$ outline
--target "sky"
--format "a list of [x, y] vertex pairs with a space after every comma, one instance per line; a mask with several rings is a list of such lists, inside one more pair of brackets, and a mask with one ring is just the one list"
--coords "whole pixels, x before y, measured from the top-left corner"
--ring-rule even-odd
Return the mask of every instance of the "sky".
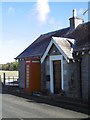
[[2, 0], [2, 2], [0, 2], [0, 64], [2, 64], [14, 61], [15, 56], [16, 57], [25, 49], [35, 40], [42, 34], [56, 30], [64, 28], [69, 26], [69, 18], [72, 17], [72, 10], [75, 9], [77, 10], [77, 16], [83, 18], [86, 23], [88, 20], [88, 11], [84, 16], [83, 13], [87, 10], [88, 6], [88, 2], [87, 0], [82, 2], [65, 2], [67, 1], [62, 2], [59, 0], [55, 0], [58, 2], [56, 2], [53, 0], [52, 1], [48, 0], [26, 0], [26, 2], [22, 0], [18, 0], [20, 2], [17, 2], [17, 0], [8, 0]]

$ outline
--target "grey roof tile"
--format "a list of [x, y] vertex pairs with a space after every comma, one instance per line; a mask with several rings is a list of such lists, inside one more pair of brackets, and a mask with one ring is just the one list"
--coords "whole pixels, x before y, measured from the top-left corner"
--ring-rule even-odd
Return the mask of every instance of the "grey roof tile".
[[19, 55], [15, 58], [17, 59], [21, 58], [34, 57], [41, 57], [44, 53], [51, 40], [52, 36], [55, 37], [62, 37], [71, 38], [76, 40], [76, 45], [75, 43], [74, 51], [86, 50], [90, 50], [90, 39], [87, 38], [90, 38], [90, 28], [89, 30], [90, 26], [90, 22], [86, 22], [88, 23], [81, 24], [75, 29], [71, 30], [73, 29], [70, 29], [70, 27], [66, 28], [51, 32], [44, 34], [40, 36], [28, 47]]
[[61, 50], [62, 50], [65, 55], [66, 56], [68, 57], [66, 58], [73, 59], [71, 48], [71, 44], [67, 41], [69, 39], [67, 38], [57, 37], [53, 37], [53, 39], [56, 43], [57, 45], [60, 49]]
[[90, 36], [90, 22], [86, 22], [88, 23], [81, 24], [75, 29], [68, 34], [64, 36], [66, 37], [75, 39], [76, 43], [74, 49], [74, 51], [86, 50], [90, 50], [90, 38], [89, 40]]
[[30, 57], [34, 57], [32, 56], [36, 57], [39, 56], [37, 57], [41, 57], [44, 53], [51, 40], [52, 36], [59, 37], [66, 34], [70, 29], [71, 28], [66, 28], [64, 29], [63, 29], [51, 32], [44, 34], [40, 36], [28, 47], [19, 55], [16, 57], [16, 59]]

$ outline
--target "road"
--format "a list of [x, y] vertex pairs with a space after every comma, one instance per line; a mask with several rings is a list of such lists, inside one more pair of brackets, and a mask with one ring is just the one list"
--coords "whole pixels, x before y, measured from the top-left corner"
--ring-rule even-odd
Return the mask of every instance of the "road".
[[22, 120], [21, 118], [81, 118], [79, 119], [83, 118], [87, 118], [88, 116], [89, 115], [73, 111], [66, 109], [65, 109], [58, 107], [50, 105], [44, 103], [36, 102], [36, 101], [24, 98], [23, 98], [16, 96], [8, 94], [2, 94], [2, 117], [5, 118], [20, 118]]

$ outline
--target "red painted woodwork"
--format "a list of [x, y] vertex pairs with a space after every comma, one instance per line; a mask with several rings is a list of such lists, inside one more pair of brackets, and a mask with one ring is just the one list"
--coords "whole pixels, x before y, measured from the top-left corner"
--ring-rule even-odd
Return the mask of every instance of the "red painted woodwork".
[[[30, 58], [32, 59], [28, 59], [26, 62], [25, 66], [25, 92], [27, 93], [31, 93], [35, 91], [40, 91], [41, 86], [41, 82], [40, 71], [40, 60], [37, 58]], [[27, 78], [26, 77], [29, 76], [28, 79], [29, 77], [29, 84], [27, 89]], [[27, 64], [29, 66], [29, 70], [27, 73], [26, 69], [27, 71]], [[29, 75], [26, 74], [29, 73]]]

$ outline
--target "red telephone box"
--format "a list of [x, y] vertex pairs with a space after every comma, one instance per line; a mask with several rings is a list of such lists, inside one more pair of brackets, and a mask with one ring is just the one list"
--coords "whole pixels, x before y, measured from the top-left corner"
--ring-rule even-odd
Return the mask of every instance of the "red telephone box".
[[26, 59], [25, 70], [25, 92], [27, 93], [31, 93], [35, 91], [40, 91], [41, 87], [41, 82], [40, 71], [41, 73], [40, 68], [40, 59], [36, 58], [32, 58], [27, 60]]

